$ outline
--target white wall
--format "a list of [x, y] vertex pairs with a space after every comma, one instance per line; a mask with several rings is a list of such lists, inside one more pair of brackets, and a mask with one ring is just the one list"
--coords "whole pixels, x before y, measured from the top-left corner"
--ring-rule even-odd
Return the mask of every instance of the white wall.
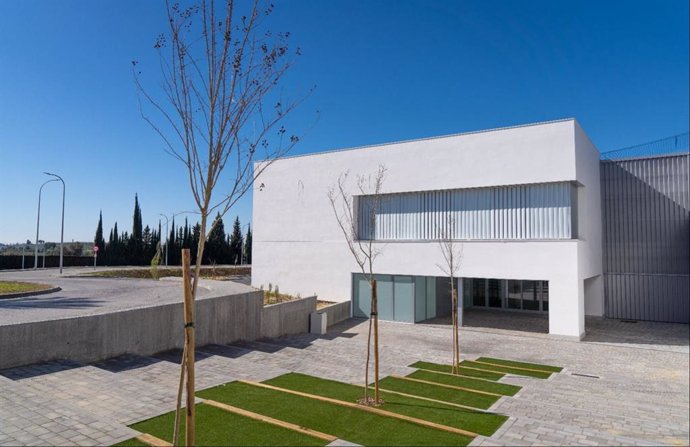
[[[578, 243], [578, 274], [585, 291], [585, 305], [582, 310], [587, 315], [602, 316], [604, 312], [604, 298], [603, 281], [600, 277], [603, 273], [602, 216], [600, 182], [600, 154], [579, 124], [575, 121], [575, 142], [577, 158], [576, 163], [577, 179], [583, 186], [579, 188], [578, 195], [578, 224], [579, 228]], [[583, 325], [581, 329], [584, 333], [584, 318], [582, 318]]]
[[[356, 175], [374, 174], [379, 163], [385, 164], [388, 171], [384, 186], [384, 192], [397, 192], [566, 181], [579, 181], [586, 188], [595, 182], [598, 195], [598, 161], [596, 174], [586, 172], [592, 162], [576, 163], [576, 124], [573, 119], [556, 122], [407, 142], [282, 159], [268, 167], [255, 187], [253, 212], [254, 234], [252, 286], [279, 284], [280, 290], [305, 296], [315, 293], [322, 299], [336, 301], [350, 300], [351, 273], [358, 270], [348, 250], [327, 198], [327, 192], [343, 171], [350, 170], [352, 187]], [[582, 272], [588, 269], [588, 261], [581, 258], [590, 256], [596, 251], [589, 244], [576, 241], [474, 241], [463, 243], [463, 262], [461, 276], [512, 279], [548, 280], [550, 284], [550, 333], [579, 337], [584, 331], [584, 289]], [[421, 275], [439, 275], [440, 250], [436, 242], [399, 242], [381, 244], [383, 253], [376, 263], [378, 273]], [[592, 187], [585, 195], [595, 194]], [[595, 207], [594, 198], [588, 206]]]

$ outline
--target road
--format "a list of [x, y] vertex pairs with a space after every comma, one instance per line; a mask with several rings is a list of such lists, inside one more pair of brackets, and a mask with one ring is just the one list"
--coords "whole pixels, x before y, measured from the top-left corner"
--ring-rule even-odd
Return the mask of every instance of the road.
[[[49, 294], [9, 299], [0, 299], [0, 325], [15, 324], [113, 312], [174, 302], [182, 301], [182, 291], [180, 278], [171, 278], [158, 281], [140, 279], [106, 278], [77, 276], [89, 272], [94, 272], [93, 268], [76, 267], [64, 269], [64, 273], [61, 277], [57, 269], [14, 271], [0, 271], [0, 280], [12, 280], [41, 283], [59, 286], [63, 290]], [[197, 300], [221, 294], [241, 293], [254, 290], [245, 285], [229, 281], [215, 281], [201, 280], [197, 293]]]

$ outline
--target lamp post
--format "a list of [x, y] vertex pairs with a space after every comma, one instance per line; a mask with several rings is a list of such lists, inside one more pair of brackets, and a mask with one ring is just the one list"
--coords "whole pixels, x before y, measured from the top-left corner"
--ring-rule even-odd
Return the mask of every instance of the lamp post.
[[168, 250], [169, 240], [168, 221], [168, 217], [165, 215], [161, 213], [160, 216], [165, 217], [166, 221], [166, 234], [165, 253], [165, 262], [166, 268], [168, 265]]
[[64, 220], [65, 198], [65, 183], [63, 179], [59, 175], [52, 173], [44, 172], [44, 174], [54, 177], [58, 179], [62, 182], [63, 189], [62, 200], [62, 206], [61, 229], [60, 251], [59, 270], [61, 275], [63, 271], [63, 262], [64, 228]]
[[[160, 216], [165, 217], [166, 221], [166, 237], [165, 258], [165, 262], [166, 268], [168, 265], [168, 254], [169, 236], [170, 236], [168, 228], [169, 219], [168, 216], [161, 213], [159, 213]], [[180, 211], [182, 212], [175, 213], [170, 216], [173, 220], [176, 216], [184, 214], [200, 214], [199, 212], [195, 211]]]
[[35, 252], [35, 258], [34, 269], [38, 269], [38, 244], [40, 220], [41, 196], [43, 187], [48, 183], [53, 182], [58, 180], [56, 179], [52, 179], [44, 182], [39, 189], [38, 207], [37, 218], [37, 223]]

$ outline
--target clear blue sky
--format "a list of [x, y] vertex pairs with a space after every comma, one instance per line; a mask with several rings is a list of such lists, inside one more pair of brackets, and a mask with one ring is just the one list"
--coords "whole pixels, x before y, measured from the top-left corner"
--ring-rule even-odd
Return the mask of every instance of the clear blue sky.
[[[684, 0], [626, 1], [366, 1], [278, 0], [271, 24], [274, 30], [289, 30], [304, 53], [283, 86], [287, 92], [303, 91], [306, 85], [317, 84], [317, 90], [290, 121], [309, 127], [317, 109], [321, 118], [294, 152], [303, 153], [571, 117], [577, 118], [601, 151], [637, 144], [686, 131], [689, 119], [688, 102], [688, 2]], [[182, 166], [163, 152], [161, 141], [139, 116], [130, 67], [132, 58], [140, 61], [148, 79], [156, 79], [154, 39], [165, 27], [163, 3], [159, 0], [0, 1], [0, 243], [34, 239], [37, 195], [45, 170], [57, 172], [67, 180], [66, 240], [92, 240], [101, 208], [107, 233], [116, 220], [121, 228], [130, 230], [134, 194], [138, 192], [145, 223], [157, 225], [158, 215], [194, 208]], [[59, 241], [60, 187], [52, 183], [44, 188], [41, 239]], [[244, 199], [225, 221], [228, 227], [236, 214], [245, 224], [251, 217], [251, 197]]]

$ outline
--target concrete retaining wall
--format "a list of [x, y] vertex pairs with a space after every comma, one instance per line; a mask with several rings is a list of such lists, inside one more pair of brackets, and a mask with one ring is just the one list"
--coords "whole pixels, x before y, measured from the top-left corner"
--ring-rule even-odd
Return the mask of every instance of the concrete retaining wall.
[[[105, 314], [0, 326], [0, 369], [63, 358], [84, 362], [91, 362], [127, 353], [147, 355], [183, 346], [183, 303], [173, 303], [152, 307], [133, 309]], [[230, 343], [240, 340], [253, 340], [261, 337], [263, 306], [262, 291], [201, 299], [196, 302], [196, 341], [199, 346], [212, 343]], [[301, 320], [308, 321], [309, 310], [300, 308], [279, 313], [280, 321], [278, 325], [291, 333], [298, 329], [305, 333], [309, 329], [296, 323]], [[282, 320], [295, 319], [294, 325]], [[304, 313], [303, 318], [298, 318], [300, 311]]]
[[325, 307], [319, 310], [319, 312], [324, 312], [328, 315], [327, 320], [328, 328], [351, 317], [350, 311], [351, 309], [351, 301], [346, 301], [344, 302], [336, 303]]
[[261, 325], [260, 336], [263, 338], [272, 338], [287, 335], [292, 335], [309, 332], [309, 316], [316, 308], [316, 296], [314, 296], [267, 306], [262, 309], [261, 316]]

